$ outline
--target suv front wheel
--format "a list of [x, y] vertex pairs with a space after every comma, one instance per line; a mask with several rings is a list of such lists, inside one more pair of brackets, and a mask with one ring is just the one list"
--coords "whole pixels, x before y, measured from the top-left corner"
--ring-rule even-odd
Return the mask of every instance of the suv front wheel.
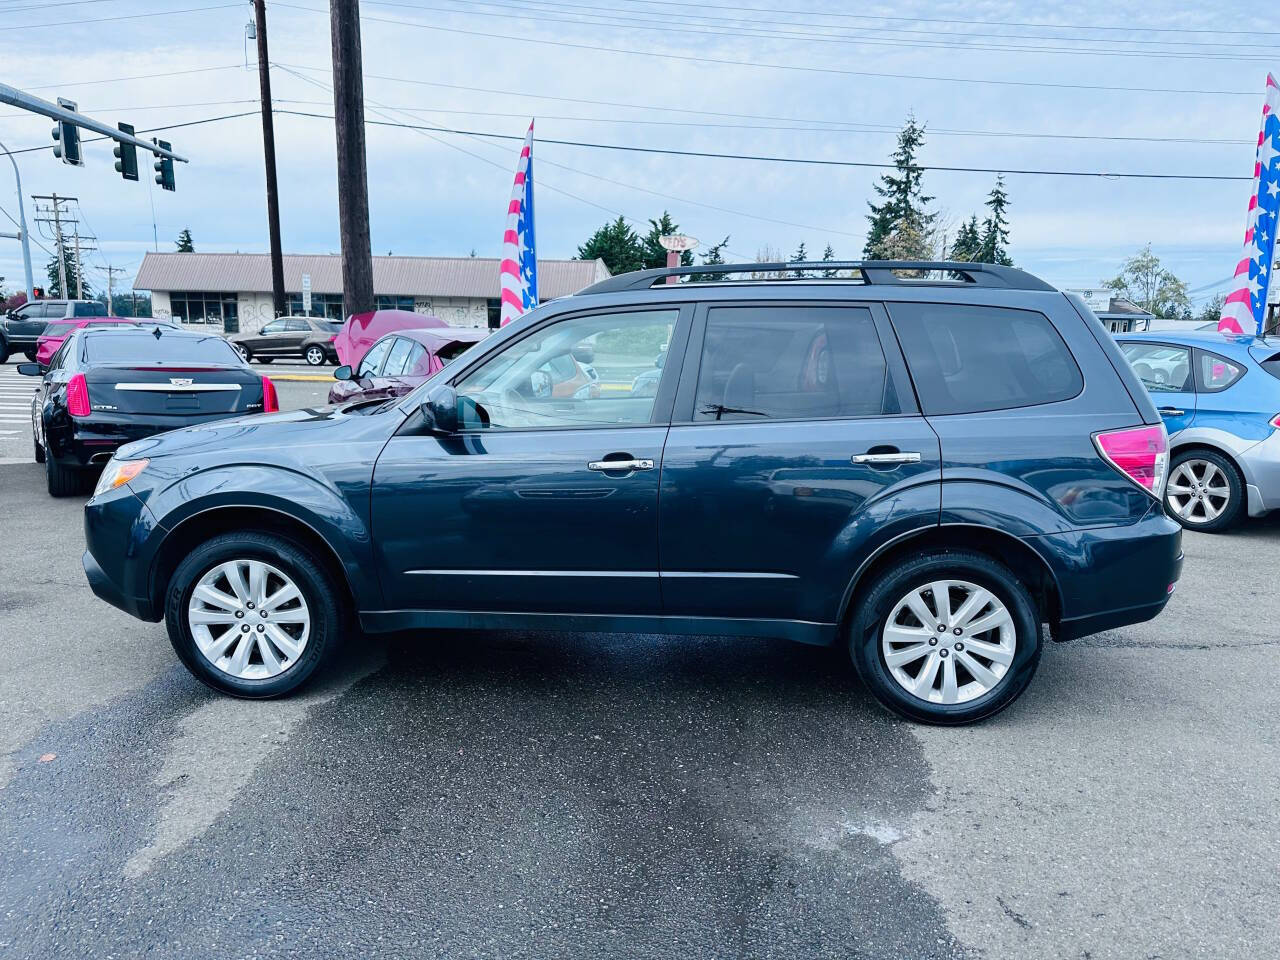
[[939, 725], [961, 725], [990, 717], [1011, 704], [1028, 685], [1036, 669], [1041, 649], [1037, 608], [1024, 584], [1004, 565], [986, 555], [964, 551], [938, 551], [907, 559], [880, 573], [870, 585], [851, 626], [850, 653], [860, 676], [881, 704], [907, 719]]

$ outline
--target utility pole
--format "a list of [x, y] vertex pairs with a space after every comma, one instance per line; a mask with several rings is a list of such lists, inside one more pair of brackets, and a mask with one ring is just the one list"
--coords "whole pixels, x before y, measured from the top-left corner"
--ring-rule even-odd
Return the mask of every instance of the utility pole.
[[82, 264], [80, 238], [77, 224], [74, 230], [74, 241], [77, 291], [77, 295], [75, 299], [84, 299], [83, 268]]
[[48, 195], [33, 195], [32, 199], [36, 201], [49, 201], [49, 205], [44, 207], [37, 204], [35, 220], [39, 224], [52, 225], [53, 234], [51, 238], [55, 244], [55, 253], [60, 297], [69, 298], [62, 230], [63, 218], [61, 205], [77, 198], [60, 197], [55, 193]]
[[331, 0], [331, 34], [342, 270], [345, 314], [373, 311], [374, 306], [373, 279], [368, 198], [359, 6], [358, 0]]
[[105, 268], [107, 275], [107, 307], [108, 313], [113, 313], [114, 273], [120, 272], [124, 273], [124, 268], [120, 267], [116, 267], [109, 264]]
[[266, 181], [266, 193], [271, 263], [274, 316], [285, 315], [286, 309], [277, 186], [276, 163], [266, 17], [265, 0], [251, 0], [255, 12], [260, 88], [261, 110]]

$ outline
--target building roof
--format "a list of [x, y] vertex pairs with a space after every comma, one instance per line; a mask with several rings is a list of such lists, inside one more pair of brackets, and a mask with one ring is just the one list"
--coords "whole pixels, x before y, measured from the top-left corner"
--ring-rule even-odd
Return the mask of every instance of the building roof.
[[[271, 292], [270, 258], [267, 254], [237, 253], [147, 253], [134, 281], [134, 289], [156, 291]], [[408, 295], [469, 298], [497, 298], [500, 292], [498, 258], [460, 257], [373, 256], [374, 295]], [[539, 260], [539, 293], [542, 300], [568, 295], [611, 275], [602, 260]], [[285, 289], [293, 294], [302, 290], [302, 276], [309, 273], [314, 294], [337, 294], [342, 292], [341, 259], [338, 254], [288, 255], [283, 256]]]

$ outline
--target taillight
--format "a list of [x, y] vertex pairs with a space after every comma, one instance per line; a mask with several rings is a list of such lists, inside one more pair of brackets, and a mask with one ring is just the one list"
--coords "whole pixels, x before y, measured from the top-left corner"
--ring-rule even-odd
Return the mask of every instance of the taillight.
[[1280, 428], [1280, 414], [1278, 414], [1270, 420], [1270, 423], [1273, 427]]
[[67, 403], [68, 413], [74, 417], [89, 417], [91, 411], [86, 380], [84, 374], [76, 374], [69, 381], [67, 387]]
[[1094, 442], [1103, 458], [1140, 487], [1158, 500], [1162, 495], [1168, 470], [1168, 440], [1165, 427], [1161, 424], [1111, 431], [1105, 431], [1094, 435]]
[[262, 377], [263, 393], [263, 411], [266, 413], [278, 412], [279, 408], [277, 394], [274, 385], [270, 379], [266, 376]]

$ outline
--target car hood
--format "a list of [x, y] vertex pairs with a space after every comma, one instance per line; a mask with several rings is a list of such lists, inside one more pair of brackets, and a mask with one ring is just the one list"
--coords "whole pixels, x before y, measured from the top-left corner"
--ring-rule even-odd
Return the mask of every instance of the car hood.
[[327, 447], [383, 433], [388, 439], [403, 421], [405, 415], [389, 404], [375, 414], [354, 404], [342, 406], [318, 406], [271, 414], [252, 414], [172, 431], [122, 446], [116, 453], [117, 460], [179, 456], [207, 459], [210, 463], [255, 462], [278, 463], [307, 459], [307, 449], [318, 445]]

